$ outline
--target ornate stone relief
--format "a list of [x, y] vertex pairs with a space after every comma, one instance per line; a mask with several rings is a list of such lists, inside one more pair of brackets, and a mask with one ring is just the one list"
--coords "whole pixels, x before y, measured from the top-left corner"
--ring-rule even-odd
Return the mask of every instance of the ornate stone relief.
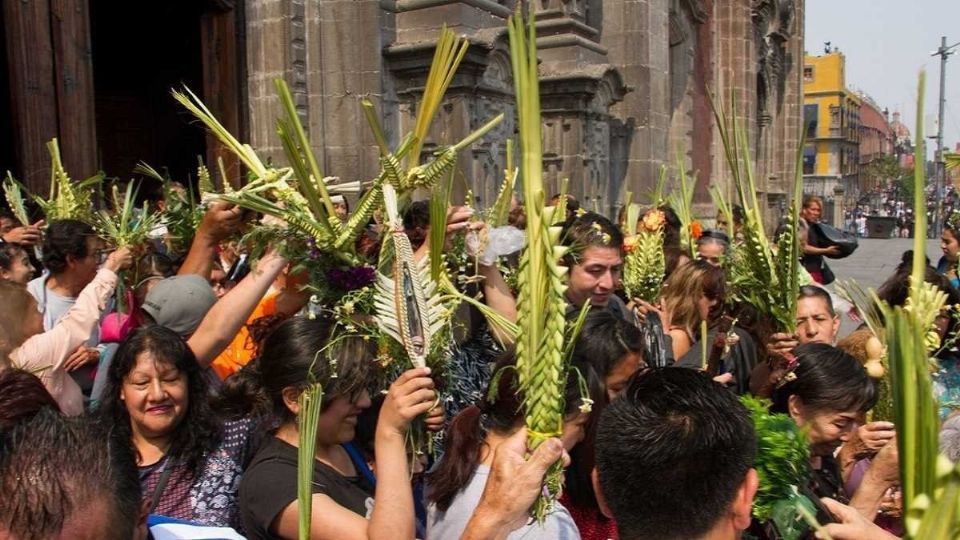
[[783, 102], [787, 74], [791, 71], [793, 60], [787, 49], [787, 44], [794, 31], [795, 6], [793, 0], [752, 0], [751, 14], [754, 32], [757, 61], [757, 74], [758, 110], [761, 115], [769, 114], [771, 101], [778, 111]]

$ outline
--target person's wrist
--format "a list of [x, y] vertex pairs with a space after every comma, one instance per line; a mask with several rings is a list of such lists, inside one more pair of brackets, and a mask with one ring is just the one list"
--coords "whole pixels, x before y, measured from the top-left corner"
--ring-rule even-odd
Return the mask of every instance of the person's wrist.
[[495, 540], [502, 540], [511, 532], [509, 524], [501, 513], [490, 508], [489, 503], [482, 499], [470, 520], [466, 529], [468, 533], [464, 538], [474, 539]]
[[393, 425], [389, 422], [378, 422], [376, 430], [376, 438], [385, 442], [397, 441], [404, 442], [407, 430], [406, 424], [401, 426]]

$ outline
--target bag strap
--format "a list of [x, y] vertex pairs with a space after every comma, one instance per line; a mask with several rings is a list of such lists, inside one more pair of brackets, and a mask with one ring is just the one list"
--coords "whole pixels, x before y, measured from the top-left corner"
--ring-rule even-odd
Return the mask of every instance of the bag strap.
[[148, 514], [152, 514], [157, 506], [162, 495], [164, 489], [173, 471], [173, 467], [168, 466], [166, 458], [165, 460], [162, 471], [159, 479], [152, 496], [151, 503], [148, 510]]

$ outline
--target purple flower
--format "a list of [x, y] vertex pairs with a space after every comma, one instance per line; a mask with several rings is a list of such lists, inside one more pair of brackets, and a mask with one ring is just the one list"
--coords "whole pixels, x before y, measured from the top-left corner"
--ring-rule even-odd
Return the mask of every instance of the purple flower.
[[375, 269], [370, 266], [358, 266], [360, 267], [340, 268], [331, 268], [327, 274], [327, 278], [330, 284], [344, 291], [350, 291], [362, 288], [373, 283], [375, 278]]

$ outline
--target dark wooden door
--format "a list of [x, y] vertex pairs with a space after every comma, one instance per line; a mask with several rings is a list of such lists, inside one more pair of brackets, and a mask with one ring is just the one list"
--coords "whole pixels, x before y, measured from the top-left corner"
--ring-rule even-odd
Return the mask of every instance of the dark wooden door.
[[96, 135], [93, 114], [93, 88], [88, 0], [21, 0], [14, 2], [3, 2], [4, 20], [8, 61], [11, 122], [17, 163], [15, 174], [34, 191], [45, 192], [49, 182], [49, 157], [45, 143], [53, 138], [58, 137], [65, 166], [75, 179], [81, 179], [96, 173], [95, 147]]

